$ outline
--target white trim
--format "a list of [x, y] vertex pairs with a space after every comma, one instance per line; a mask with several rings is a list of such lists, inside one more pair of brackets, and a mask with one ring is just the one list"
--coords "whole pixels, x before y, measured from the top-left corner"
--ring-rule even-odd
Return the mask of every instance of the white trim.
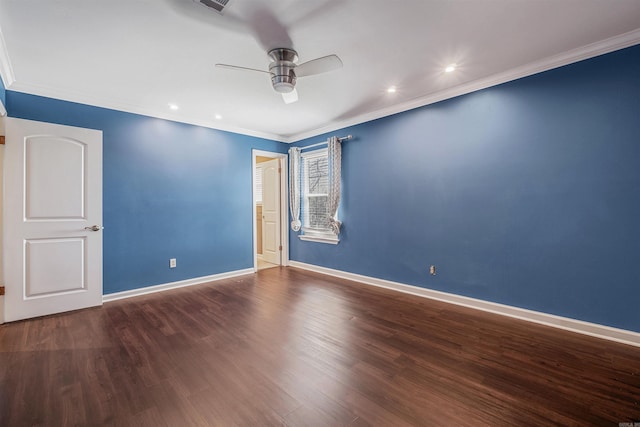
[[640, 347], [640, 333], [587, 322], [540, 312], [486, 301], [400, 283], [323, 267], [290, 260], [289, 266], [303, 269], [358, 282], [444, 302], [493, 313], [578, 333], [634, 346]]
[[5, 88], [8, 89], [15, 81], [15, 76], [11, 64], [3, 35], [0, 29], [0, 77], [2, 78]]
[[483, 89], [577, 62], [629, 47], [640, 43], [640, 28], [632, 31], [543, 59], [493, 75], [425, 96], [416, 98], [412, 100], [358, 116], [308, 131], [299, 133], [287, 138], [285, 142], [296, 142], [308, 138], [353, 126], [384, 117], [410, 110]]
[[[1, 30], [0, 31], [0, 77], [6, 90], [8, 90], [8, 88], [15, 80], [5, 43]], [[0, 117], [4, 117], [8, 114], [5, 106], [0, 99]]]
[[18, 92], [92, 106], [151, 117], [213, 129], [281, 142], [289, 142], [289, 139], [278, 134], [253, 130], [235, 125], [230, 125], [214, 119], [208, 120], [196, 119], [179, 111], [165, 111], [164, 109], [148, 108], [114, 98], [95, 96], [82, 92], [77, 92], [71, 89], [60, 89], [46, 86], [14, 81], [11, 87], [11, 91]]
[[102, 299], [103, 303], [128, 298], [184, 287], [202, 284], [254, 273], [252, 268], [239, 270], [195, 278], [151, 286], [144, 287], [131, 290], [108, 294], [103, 295]]
[[289, 257], [289, 243], [288, 232], [289, 228], [288, 213], [288, 200], [287, 196], [288, 192], [288, 155], [283, 153], [265, 151], [256, 149], [252, 149], [252, 218], [254, 271], [258, 272], [257, 235], [257, 220], [255, 206], [256, 205], [255, 196], [256, 190], [255, 186], [256, 180], [255, 174], [256, 170], [256, 156], [267, 157], [280, 160], [281, 173], [280, 174], [281, 208], [280, 228], [281, 234], [281, 243], [282, 248], [280, 265], [287, 266]]
[[[310, 151], [301, 152], [301, 158], [305, 159], [307, 158], [312, 159], [318, 157], [327, 157], [328, 155], [328, 150], [327, 146], [322, 148], [318, 148]], [[307, 148], [309, 147], [305, 147], [303, 148]]]
[[[4, 256], [3, 223], [3, 209], [0, 207], [0, 285], [4, 285], [6, 284], [4, 276]], [[0, 204], [4, 203], [3, 192], [4, 194], [4, 186], [3, 182], [4, 176], [4, 163], [5, 145], [0, 145]], [[5, 300], [5, 296], [0, 296], [0, 324], [4, 324]], [[5, 120], [0, 117], [0, 135], [5, 135]], [[0, 101], [0, 107], [2, 104]]]
[[[302, 226], [300, 232], [297, 234], [300, 240], [323, 243], [333, 244], [335, 245], [339, 243], [339, 237], [333, 233], [330, 228], [318, 230], [304, 226], [309, 223], [309, 213], [307, 209], [302, 210], [303, 215], [301, 218]], [[301, 153], [301, 167], [305, 170], [302, 174], [303, 178], [303, 188], [301, 192], [301, 206], [307, 206], [309, 197], [324, 196], [328, 198], [328, 193], [321, 193], [311, 196], [309, 193], [309, 181], [308, 174], [309, 165], [307, 161], [318, 158], [326, 158], [328, 163], [328, 147], [324, 147]]]
[[298, 236], [300, 240], [307, 241], [322, 243], [337, 245], [340, 241], [337, 237], [322, 237], [317, 235], [309, 234], [299, 234]]
[[283, 135], [252, 130], [215, 121], [196, 120], [176, 112], [141, 107], [117, 100], [96, 97], [83, 93], [24, 83], [15, 81], [6, 49], [0, 39], [0, 71], [5, 79], [5, 86], [13, 91], [20, 92], [89, 105], [185, 123], [287, 143], [291, 143], [316, 136], [431, 104], [552, 69], [632, 46], [640, 43], [640, 28], [632, 31], [578, 48], [477, 80], [386, 108], [357, 116], [348, 120], [339, 121], [311, 130], [287, 136]]

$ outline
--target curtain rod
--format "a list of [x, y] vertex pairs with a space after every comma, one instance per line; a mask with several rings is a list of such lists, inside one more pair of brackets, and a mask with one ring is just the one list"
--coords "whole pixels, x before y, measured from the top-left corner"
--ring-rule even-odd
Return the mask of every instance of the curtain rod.
[[[303, 150], [315, 147], [322, 145], [328, 144], [327, 140], [322, 142], [318, 143], [303, 147], [301, 147], [301, 150]], [[353, 136], [351, 135], [346, 135], [348, 136], [338, 138], [338, 141], [341, 142], [353, 139]]]

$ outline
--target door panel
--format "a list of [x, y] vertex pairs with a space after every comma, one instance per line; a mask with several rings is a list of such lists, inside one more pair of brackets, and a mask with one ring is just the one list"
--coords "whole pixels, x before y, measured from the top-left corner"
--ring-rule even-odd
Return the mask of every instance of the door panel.
[[87, 258], [86, 251], [85, 238], [65, 238], [61, 239], [29, 239], [25, 241], [24, 249], [25, 269], [25, 287], [24, 299], [55, 295], [60, 293], [86, 290], [86, 279], [85, 275]]
[[[4, 225], [5, 320], [10, 321], [67, 311], [102, 304], [102, 132], [93, 130], [8, 118], [6, 122], [6, 141], [4, 171], [5, 190], [3, 207]], [[93, 225], [98, 225], [97, 231], [90, 230]]]
[[85, 185], [84, 166], [86, 162], [86, 144], [79, 141], [52, 136], [30, 136], [25, 139], [25, 191], [26, 211], [25, 215], [27, 220], [52, 219], [84, 219], [85, 205], [84, 189]]
[[280, 162], [278, 158], [267, 162], [261, 163], [263, 174], [262, 182], [263, 200], [263, 224], [262, 228], [263, 234], [263, 258], [265, 261], [279, 265], [281, 262], [280, 237], [280, 208], [281, 204], [280, 199]]

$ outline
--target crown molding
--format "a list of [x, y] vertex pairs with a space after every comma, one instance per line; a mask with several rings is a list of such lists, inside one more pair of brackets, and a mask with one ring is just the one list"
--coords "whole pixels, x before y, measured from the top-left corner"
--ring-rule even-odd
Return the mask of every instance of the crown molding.
[[402, 103], [357, 116], [348, 120], [334, 121], [327, 125], [303, 132], [290, 135], [285, 135], [263, 132], [219, 122], [196, 120], [176, 112], [170, 112], [147, 108], [114, 99], [106, 99], [72, 91], [22, 83], [15, 80], [2, 34], [0, 32], [0, 70], [7, 90], [42, 96], [104, 108], [153, 117], [178, 122], [285, 143], [291, 143], [360, 124], [442, 101], [563, 66], [635, 45], [640, 43], [640, 28], [632, 31], [578, 48], [477, 80], [424, 96], [415, 98]]
[[42, 85], [26, 84], [22, 82], [16, 81], [11, 85], [11, 91], [40, 96], [97, 107], [109, 109], [177, 122], [198, 126], [265, 139], [281, 142], [286, 142], [281, 135], [258, 131], [212, 121], [196, 120], [178, 112], [169, 112], [162, 110], [147, 108], [115, 99], [109, 99], [102, 97], [89, 95], [71, 90], [58, 89]]
[[9, 57], [4, 38], [0, 28], [0, 77], [2, 78], [5, 88], [8, 89], [15, 82], [15, 78]]
[[334, 122], [329, 125], [293, 135], [287, 138], [286, 142], [296, 142], [301, 140], [353, 126], [442, 101], [536, 74], [629, 47], [640, 44], [640, 28], [632, 31], [540, 60], [496, 74], [441, 91], [368, 113], [344, 121]]

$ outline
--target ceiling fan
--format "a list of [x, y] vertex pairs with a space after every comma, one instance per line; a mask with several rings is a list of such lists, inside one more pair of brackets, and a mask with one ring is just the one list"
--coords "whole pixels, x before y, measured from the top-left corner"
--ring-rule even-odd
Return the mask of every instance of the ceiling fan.
[[270, 74], [272, 85], [275, 91], [282, 94], [283, 99], [285, 103], [289, 104], [297, 101], [298, 97], [295, 87], [297, 78], [324, 73], [341, 68], [343, 64], [339, 57], [334, 54], [318, 58], [299, 64], [296, 63], [298, 56], [295, 50], [287, 48], [277, 48], [269, 51], [268, 54], [272, 61], [269, 66], [268, 71], [226, 64], [216, 64], [217, 67], [235, 70], [250, 71]]

